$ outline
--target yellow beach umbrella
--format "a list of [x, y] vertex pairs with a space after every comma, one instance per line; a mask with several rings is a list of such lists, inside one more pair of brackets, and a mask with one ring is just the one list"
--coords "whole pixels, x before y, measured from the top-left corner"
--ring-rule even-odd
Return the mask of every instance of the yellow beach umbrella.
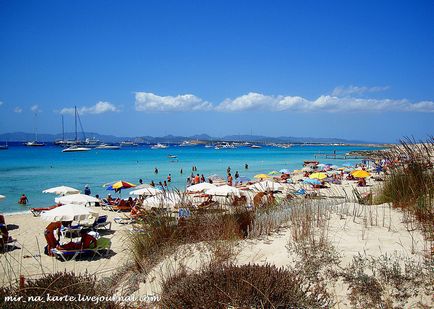
[[364, 170], [356, 170], [350, 173], [352, 174], [352, 175], [357, 178], [365, 178], [370, 176], [370, 173]]
[[312, 173], [309, 177], [309, 178], [314, 179], [322, 179], [327, 178], [327, 175], [325, 173], [317, 172], [316, 173]]
[[269, 178], [270, 176], [266, 174], [258, 174], [254, 176], [254, 178], [261, 179]]
[[121, 181], [121, 180], [112, 184], [107, 187], [107, 190], [117, 190], [131, 188], [137, 186], [133, 184], [125, 181]]

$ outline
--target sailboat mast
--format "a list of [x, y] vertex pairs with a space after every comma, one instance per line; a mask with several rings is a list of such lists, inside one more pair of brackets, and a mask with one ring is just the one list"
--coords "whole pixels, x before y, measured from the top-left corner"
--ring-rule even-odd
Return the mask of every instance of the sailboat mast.
[[65, 141], [64, 125], [64, 116], [63, 115], [61, 116], [62, 122], [62, 141]]
[[75, 105], [75, 141], [78, 141], [77, 130], [77, 109]]
[[34, 116], [35, 126], [35, 141], [38, 141], [37, 125], [37, 114], [36, 111]]

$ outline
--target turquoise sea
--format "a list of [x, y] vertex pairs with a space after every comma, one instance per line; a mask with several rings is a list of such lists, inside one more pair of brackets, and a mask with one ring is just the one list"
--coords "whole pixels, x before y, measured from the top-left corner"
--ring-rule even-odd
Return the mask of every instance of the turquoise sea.
[[[120, 150], [93, 150], [85, 152], [61, 153], [62, 148], [56, 146], [34, 147], [27, 147], [16, 144], [10, 146], [8, 150], [0, 151], [0, 194], [5, 195], [7, 199], [0, 201], [0, 212], [8, 213], [25, 211], [32, 207], [44, 207], [54, 204], [54, 194], [43, 194], [42, 190], [52, 187], [63, 185], [70, 186], [82, 190], [87, 183], [90, 187], [93, 195], [106, 196], [109, 192], [102, 185], [111, 181], [124, 180], [137, 184], [140, 178], [146, 183], [164, 181], [170, 172], [172, 176], [171, 188], [184, 189], [187, 177], [191, 174], [191, 169], [194, 164], [197, 168], [197, 173], [202, 174], [206, 177], [212, 174], [225, 175], [227, 167], [231, 167], [232, 172], [239, 171], [240, 176], [246, 176], [251, 178], [258, 173], [264, 173], [285, 168], [292, 170], [300, 168], [304, 160], [313, 160], [316, 152], [344, 154], [352, 150], [370, 149], [369, 147], [331, 146], [306, 146], [296, 145], [287, 149], [265, 146], [260, 149], [255, 149], [243, 147], [234, 149], [223, 149], [217, 150], [203, 146], [183, 147], [172, 145], [166, 149], [152, 149], [148, 146], [124, 147]], [[30, 203], [24, 206], [17, 203], [19, 198], [24, 192], [29, 199]], [[321, 163], [330, 163], [338, 165], [350, 160], [323, 159]], [[122, 191], [122, 197], [128, 196], [128, 190]], [[153, 172], [156, 166], [159, 171], [158, 176]], [[168, 158], [168, 155], [176, 155], [177, 159]], [[249, 167], [246, 171], [244, 167], [247, 163]], [[182, 167], [183, 175], [179, 174]]]

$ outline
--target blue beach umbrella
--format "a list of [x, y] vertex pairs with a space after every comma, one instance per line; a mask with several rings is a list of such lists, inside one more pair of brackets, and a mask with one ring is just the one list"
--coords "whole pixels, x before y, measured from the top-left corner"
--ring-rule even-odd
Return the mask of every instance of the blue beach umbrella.
[[320, 185], [322, 183], [317, 179], [306, 179], [302, 182], [306, 184], [316, 185]]

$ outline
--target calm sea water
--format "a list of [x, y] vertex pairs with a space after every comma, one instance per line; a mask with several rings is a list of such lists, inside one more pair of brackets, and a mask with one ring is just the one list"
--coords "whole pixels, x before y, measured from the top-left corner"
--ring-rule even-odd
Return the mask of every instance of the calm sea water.
[[[217, 150], [201, 146], [189, 147], [170, 146], [169, 148], [153, 150], [146, 146], [123, 148], [119, 150], [95, 150], [84, 152], [62, 153], [58, 146], [28, 147], [17, 145], [10, 145], [9, 150], [0, 151], [0, 194], [5, 195], [6, 199], [0, 201], [0, 211], [5, 213], [25, 211], [32, 207], [45, 207], [53, 204], [55, 195], [49, 194], [43, 194], [42, 190], [52, 187], [62, 185], [70, 186], [82, 190], [87, 183], [90, 187], [93, 195], [106, 196], [111, 191], [106, 191], [102, 184], [121, 179], [137, 184], [140, 177], [145, 183], [164, 181], [170, 172], [172, 176], [171, 188], [185, 189], [186, 178], [190, 175], [193, 164], [198, 168], [197, 173], [207, 176], [212, 174], [225, 175], [227, 167], [230, 166], [233, 173], [238, 170], [241, 176], [252, 177], [259, 173], [264, 173], [285, 168], [292, 170], [300, 168], [304, 160], [313, 160], [316, 152], [344, 154], [352, 150], [370, 149], [367, 147], [327, 146], [296, 146], [286, 149], [271, 147], [264, 147], [260, 149], [242, 148]], [[30, 203], [24, 206], [17, 203], [19, 198], [24, 192], [29, 199]], [[343, 160], [323, 159], [322, 163], [343, 164]], [[177, 159], [169, 159], [168, 154], [177, 155]], [[122, 191], [122, 197], [128, 196], [128, 190]], [[153, 172], [156, 166], [159, 171], [158, 176]], [[247, 170], [243, 167], [246, 163], [250, 166]], [[184, 173], [180, 174], [182, 168]]]

